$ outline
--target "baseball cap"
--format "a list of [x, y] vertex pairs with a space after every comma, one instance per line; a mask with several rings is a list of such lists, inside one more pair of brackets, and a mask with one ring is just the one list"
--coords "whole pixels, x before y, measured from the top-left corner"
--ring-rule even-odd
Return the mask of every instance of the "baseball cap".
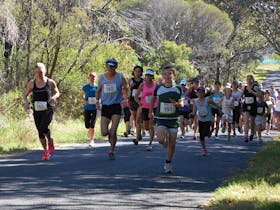
[[192, 79], [192, 82], [197, 83], [199, 83], [199, 79], [196, 77]]
[[205, 88], [201, 86], [197, 88], [197, 91], [200, 91], [205, 92]]
[[181, 80], [180, 83], [180, 85], [186, 85], [186, 81], [185, 80]]
[[148, 69], [145, 71], [145, 75], [155, 76], [154, 75], [154, 71], [152, 69]]
[[110, 58], [106, 60], [105, 64], [110, 66], [114, 67], [118, 66], [118, 63], [116, 59], [114, 58]]

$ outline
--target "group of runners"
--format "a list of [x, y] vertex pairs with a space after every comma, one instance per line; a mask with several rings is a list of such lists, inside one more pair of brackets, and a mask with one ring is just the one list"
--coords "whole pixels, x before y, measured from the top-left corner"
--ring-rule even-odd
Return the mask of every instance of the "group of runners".
[[[252, 141], [256, 132], [261, 143], [262, 139], [261, 133], [266, 127], [268, 136], [272, 125], [280, 129], [280, 92], [275, 91], [272, 86], [268, 91], [264, 92], [251, 75], [247, 76], [246, 87], [242, 83], [235, 81], [231, 84], [227, 84], [222, 88], [221, 83], [217, 80], [212, 88], [205, 87], [204, 83], [197, 78], [190, 80], [181, 80], [177, 86], [176, 81], [176, 69], [172, 66], [166, 66], [161, 69], [161, 76], [157, 83], [154, 77], [156, 73], [151, 69], [143, 70], [142, 66], [134, 66], [132, 73], [132, 78], [126, 79], [122, 73], [116, 71], [118, 67], [117, 59], [111, 58], [105, 61], [106, 72], [100, 75], [98, 80], [95, 72], [89, 72], [88, 81], [82, 88], [80, 98], [84, 106], [84, 116], [85, 126], [88, 130], [89, 146], [94, 147], [94, 129], [98, 110], [101, 110], [101, 134], [108, 137], [110, 148], [108, 155], [110, 159], [115, 159], [115, 149], [117, 141], [117, 130], [122, 115], [126, 125], [125, 136], [135, 133], [136, 137], [132, 140], [136, 146], [142, 139], [144, 130], [149, 131], [149, 143], [146, 151], [152, 151], [152, 145], [155, 135], [160, 144], [167, 149], [166, 159], [164, 165], [164, 170], [167, 174], [172, 172], [172, 158], [175, 151], [178, 130], [180, 126], [181, 134], [180, 138], [185, 138], [188, 130], [193, 128], [193, 140], [197, 139], [196, 134], [198, 130], [203, 156], [208, 154], [204, 138], [210, 138], [212, 134], [218, 139], [220, 124], [222, 134], [227, 130], [227, 137], [229, 141], [232, 135], [236, 136], [236, 128], [241, 134], [244, 127], [244, 142]], [[54, 103], [59, 96], [59, 91], [55, 82], [46, 77], [46, 69], [43, 63], [38, 63], [35, 67], [35, 79], [28, 82], [24, 97], [26, 110], [30, 109], [28, 97], [32, 93], [32, 106], [35, 123], [44, 150], [42, 160], [48, 160], [54, 151], [53, 139], [48, 127], [52, 120]]]

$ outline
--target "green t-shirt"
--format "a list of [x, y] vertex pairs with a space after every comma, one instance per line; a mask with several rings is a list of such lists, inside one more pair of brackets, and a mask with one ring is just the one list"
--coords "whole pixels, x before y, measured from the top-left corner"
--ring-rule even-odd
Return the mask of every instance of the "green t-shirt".
[[182, 92], [180, 87], [176, 85], [170, 86], [172, 87], [167, 87], [163, 84], [157, 86], [154, 92], [154, 97], [155, 95], [158, 99], [158, 107], [156, 108], [155, 117], [155, 118], [160, 119], [168, 119], [166, 120], [173, 119], [178, 119], [178, 108], [177, 108], [171, 103], [170, 99], [173, 99], [178, 102], [179, 99], [183, 99], [183, 97]]

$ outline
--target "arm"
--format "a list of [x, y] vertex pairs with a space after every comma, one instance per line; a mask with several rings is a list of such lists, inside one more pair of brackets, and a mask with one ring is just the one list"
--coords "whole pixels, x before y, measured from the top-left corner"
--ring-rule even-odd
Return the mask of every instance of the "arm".
[[28, 97], [33, 90], [34, 81], [32, 80], [28, 82], [26, 88], [26, 89], [23, 96], [24, 100], [24, 107], [25, 111], [28, 111], [30, 108], [29, 104]]
[[141, 104], [139, 98], [139, 96], [143, 89], [143, 83], [141, 83], [138, 88], [136, 93], [134, 97], [134, 99], [140, 106]]
[[60, 95], [56, 82], [54, 80], [50, 79], [49, 81], [51, 85], [52, 95], [51, 99], [49, 101], [50, 103], [55, 102]]
[[121, 76], [123, 87], [125, 91], [126, 96], [125, 94], [126, 97], [124, 98], [128, 98], [129, 96], [129, 89], [127, 81], [123, 75], [122, 73]]
[[84, 105], [87, 105], [88, 103], [87, 99], [86, 101], [85, 98], [85, 92], [83, 91], [80, 92], [80, 97]]
[[153, 96], [150, 103], [149, 114], [149, 118], [152, 119], [154, 118], [154, 112], [153, 114], [154, 108], [154, 104], [156, 100], [156, 96]]
[[102, 87], [102, 86], [100, 78], [99, 77], [98, 83], [98, 87], [95, 94], [96, 98], [96, 107], [99, 111], [100, 109], [100, 103], [99, 103]]

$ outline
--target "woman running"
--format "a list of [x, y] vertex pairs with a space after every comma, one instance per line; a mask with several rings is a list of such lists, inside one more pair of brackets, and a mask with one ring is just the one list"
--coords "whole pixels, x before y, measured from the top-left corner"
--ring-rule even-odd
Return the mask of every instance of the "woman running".
[[272, 116], [273, 112], [272, 111], [275, 104], [275, 99], [272, 97], [271, 96], [269, 91], [266, 91], [265, 94], [265, 101], [268, 107], [266, 115], [266, 135], [270, 135], [270, 131], [271, 127]]
[[95, 72], [91, 72], [88, 74], [88, 78], [89, 82], [84, 85], [80, 94], [80, 98], [82, 99], [84, 106], [84, 118], [85, 126], [88, 130], [89, 144], [90, 147], [94, 147], [94, 128], [96, 120], [96, 115], [97, 113], [95, 103], [96, 105], [96, 96], [95, 98], [97, 87], [98, 87], [96, 83], [95, 84], [96, 74]]
[[[144, 128], [149, 131], [150, 138], [149, 143], [147, 147], [147, 151], [151, 151], [152, 149], [152, 144], [154, 137], [154, 119], [149, 117], [149, 110], [152, 97], [157, 84], [154, 80], [154, 72], [152, 69], [148, 69], [145, 73], [145, 78], [144, 82], [140, 85], [134, 97], [135, 101], [140, 105], [141, 109], [139, 109], [139, 116], [141, 115], [143, 117], [137, 117], [137, 122], [136, 127], [137, 131], [136, 140], [134, 140], [134, 144], [138, 146], [138, 141], [140, 140], [141, 120], [142, 119], [144, 123]], [[139, 96], [141, 92], [142, 94], [141, 100], [139, 100]], [[153, 104], [155, 109], [157, 106], [157, 102]]]
[[42, 156], [42, 160], [49, 160], [50, 156], [54, 153], [54, 141], [51, 136], [50, 129], [48, 128], [53, 116], [54, 104], [59, 96], [59, 91], [56, 84], [54, 80], [51, 79], [46, 76], [46, 66], [42, 63], [37, 63], [34, 70], [35, 74], [35, 79], [30, 80], [27, 85], [24, 95], [24, 99], [25, 103], [24, 107], [27, 112], [31, 108], [28, 100], [28, 96], [32, 93], [32, 102], [33, 114], [35, 123], [39, 136], [40, 141], [44, 150], [44, 152]]
[[232, 96], [234, 100], [233, 118], [233, 135], [236, 136], [236, 125], [237, 125], [239, 133], [241, 133], [240, 121], [241, 111], [241, 98], [243, 93], [238, 87], [238, 83], [237, 81], [233, 81], [232, 86]]

